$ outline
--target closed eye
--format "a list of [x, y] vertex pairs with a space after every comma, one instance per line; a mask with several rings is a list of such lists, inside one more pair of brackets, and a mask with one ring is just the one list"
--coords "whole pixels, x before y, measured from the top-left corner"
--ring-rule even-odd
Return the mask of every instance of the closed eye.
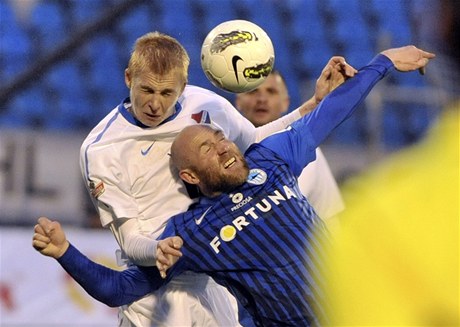
[[203, 144], [202, 144], [200, 148], [200, 152], [204, 154], [209, 153], [209, 152], [211, 148], [211, 146], [207, 143]]

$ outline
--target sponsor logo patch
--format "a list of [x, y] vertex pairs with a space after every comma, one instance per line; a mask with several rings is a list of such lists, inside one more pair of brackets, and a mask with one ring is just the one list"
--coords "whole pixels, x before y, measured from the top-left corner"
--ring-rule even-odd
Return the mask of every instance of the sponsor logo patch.
[[89, 186], [91, 194], [95, 199], [97, 199], [103, 194], [105, 190], [104, 184], [101, 180], [97, 183], [93, 182], [95, 181], [90, 181]]
[[144, 150], [145, 149], [141, 149], [141, 154], [144, 156], [146, 156], [149, 152], [153, 146], [155, 142], [154, 140], [151, 145], [147, 148]]

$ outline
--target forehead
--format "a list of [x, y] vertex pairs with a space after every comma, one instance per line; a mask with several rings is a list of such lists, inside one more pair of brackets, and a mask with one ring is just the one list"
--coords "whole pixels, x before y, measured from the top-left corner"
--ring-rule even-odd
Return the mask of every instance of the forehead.
[[281, 77], [277, 74], [270, 74], [262, 84], [258, 87], [252, 91], [250, 91], [246, 93], [242, 93], [241, 96], [249, 96], [257, 94], [257, 92], [263, 92], [272, 91], [269, 93], [279, 93], [284, 91], [285, 89], [283, 81]]
[[197, 130], [195, 137], [198, 139], [203, 140], [210, 139], [214, 139], [214, 138], [223, 136], [223, 132], [220, 130], [216, 128], [209, 126], [200, 126]]
[[281, 77], [277, 74], [270, 74], [262, 84], [259, 88], [280, 88], [283, 86], [283, 82]]
[[134, 76], [134, 79], [138, 84], [158, 88], [174, 88], [182, 85], [183, 81], [182, 75], [180, 71], [176, 69], [171, 71], [164, 74], [160, 74], [154, 73], [147, 69], [145, 69]]
[[193, 147], [198, 149], [202, 146], [208, 144], [213, 141], [217, 138], [225, 136], [221, 130], [214, 128], [210, 126], [197, 126], [193, 130], [188, 137], [188, 143]]

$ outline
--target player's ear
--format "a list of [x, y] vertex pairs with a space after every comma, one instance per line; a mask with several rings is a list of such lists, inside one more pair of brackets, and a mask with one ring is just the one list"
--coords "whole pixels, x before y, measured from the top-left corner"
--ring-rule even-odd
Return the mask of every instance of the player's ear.
[[126, 68], [125, 71], [125, 82], [126, 86], [130, 89], [131, 87], [132, 77], [128, 68]]
[[179, 172], [179, 174], [180, 178], [184, 181], [188, 183], [193, 185], [197, 185], [200, 181], [197, 175], [190, 169], [184, 169]]

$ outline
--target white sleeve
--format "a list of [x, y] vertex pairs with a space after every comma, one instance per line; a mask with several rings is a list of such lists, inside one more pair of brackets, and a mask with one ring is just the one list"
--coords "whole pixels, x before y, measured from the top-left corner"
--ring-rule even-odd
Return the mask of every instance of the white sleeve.
[[115, 236], [119, 244], [121, 249], [123, 249], [124, 255], [134, 264], [142, 266], [154, 266], [156, 261], [156, 252], [158, 241], [151, 238], [143, 234], [142, 233], [137, 219], [133, 218], [129, 219], [115, 219], [109, 226], [110, 229]]
[[290, 113], [268, 124], [257, 128], [238, 111], [230, 102], [223, 98], [215, 98], [208, 103], [208, 109], [211, 114], [211, 118], [214, 124], [218, 126], [230, 140], [231, 140], [244, 152], [251, 144], [259, 142], [268, 136], [274, 133], [282, 130], [286, 128], [295, 121], [301, 117], [299, 109], [297, 109]]
[[94, 152], [88, 152], [87, 156], [89, 164], [89, 170], [83, 159], [84, 153], [82, 153], [81, 166], [84, 179], [91, 198], [97, 209], [100, 217], [102, 226], [106, 226], [117, 218], [131, 218], [138, 217], [137, 203], [131, 193], [131, 186], [125, 166], [120, 162], [121, 158], [109, 150], [100, 151], [96, 149]]
[[301, 191], [305, 196], [318, 214], [323, 220], [327, 220], [335, 216], [344, 209], [344, 203], [338, 186], [327, 162], [320, 148], [316, 148], [316, 160], [308, 164], [304, 169], [298, 179], [299, 186]]
[[256, 136], [255, 143], [259, 142], [268, 136], [274, 133], [286, 128], [301, 117], [299, 110], [298, 108], [290, 113], [279, 118], [278, 119], [260, 127], [256, 128]]
[[[96, 150], [95, 152], [89, 152], [88, 156], [90, 164], [90, 168], [88, 171], [83, 158], [81, 167], [84, 178], [92, 200], [98, 211], [103, 226], [110, 228], [125, 256], [133, 263], [146, 266], [150, 266], [155, 265], [156, 257], [155, 258], [157, 241], [142, 233], [138, 219], [140, 215], [136, 201], [131, 192], [130, 184], [125, 167], [121, 163], [118, 157], [109, 152]], [[89, 180], [93, 181], [91, 186]]]

